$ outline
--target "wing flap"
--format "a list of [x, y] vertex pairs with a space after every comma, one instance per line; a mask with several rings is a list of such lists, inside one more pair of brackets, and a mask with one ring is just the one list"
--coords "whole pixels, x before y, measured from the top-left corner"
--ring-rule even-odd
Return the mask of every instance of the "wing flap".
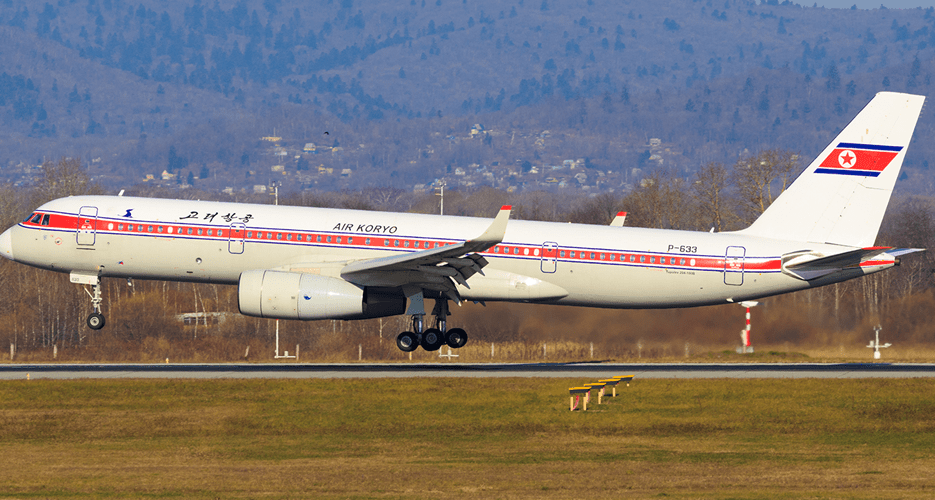
[[511, 210], [511, 206], [503, 206], [484, 233], [477, 237], [463, 242], [422, 251], [358, 261], [347, 264], [341, 271], [341, 277], [350, 282], [364, 286], [416, 286], [441, 292], [458, 301], [459, 297], [455, 283], [470, 289], [467, 280], [472, 276], [479, 273], [483, 275], [482, 269], [489, 263], [484, 257], [476, 253], [489, 249], [503, 240]]

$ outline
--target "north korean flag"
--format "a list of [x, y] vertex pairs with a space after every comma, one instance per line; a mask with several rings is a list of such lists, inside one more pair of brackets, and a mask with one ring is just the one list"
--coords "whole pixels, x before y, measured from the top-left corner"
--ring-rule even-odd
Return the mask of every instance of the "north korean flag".
[[832, 153], [828, 155], [817, 169], [815, 173], [876, 177], [883, 171], [901, 150], [902, 146], [893, 146], [847, 143], [839, 143]]

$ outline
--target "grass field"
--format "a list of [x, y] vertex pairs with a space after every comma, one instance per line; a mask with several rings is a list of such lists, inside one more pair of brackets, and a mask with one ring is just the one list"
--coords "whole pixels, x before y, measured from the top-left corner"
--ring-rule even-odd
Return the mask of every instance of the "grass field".
[[567, 388], [586, 380], [522, 379], [404, 379], [396, 380], [155, 380], [11, 381], [0, 386], [0, 498], [574, 498], [931, 498], [935, 493], [935, 381], [920, 379], [812, 380], [638, 380], [616, 398], [582, 412], [568, 412]]

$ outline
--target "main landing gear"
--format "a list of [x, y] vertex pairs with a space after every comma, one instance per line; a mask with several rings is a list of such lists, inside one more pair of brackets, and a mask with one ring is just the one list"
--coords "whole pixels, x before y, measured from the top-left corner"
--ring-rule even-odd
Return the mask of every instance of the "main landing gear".
[[399, 334], [397, 338], [397, 347], [404, 352], [411, 352], [415, 350], [421, 345], [425, 351], [435, 351], [445, 344], [452, 348], [456, 349], [464, 346], [468, 339], [465, 330], [458, 328], [447, 329], [448, 303], [446, 299], [437, 299], [432, 314], [435, 318], [433, 327], [423, 330], [424, 322], [424, 314], [412, 314], [412, 331], [406, 331]]

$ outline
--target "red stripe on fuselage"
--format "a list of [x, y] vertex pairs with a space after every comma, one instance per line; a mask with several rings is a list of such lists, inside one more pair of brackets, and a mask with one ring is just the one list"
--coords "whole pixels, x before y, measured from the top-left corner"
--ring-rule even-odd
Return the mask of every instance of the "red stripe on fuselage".
[[[82, 225], [89, 226], [96, 232], [106, 234], [148, 236], [163, 238], [214, 240], [230, 240], [232, 231], [236, 240], [242, 239], [246, 242], [284, 244], [325, 247], [329, 246], [342, 247], [383, 249], [399, 251], [419, 251], [453, 244], [456, 242], [430, 239], [389, 237], [377, 235], [298, 231], [277, 229], [240, 227], [233, 230], [228, 226], [179, 224], [132, 220], [98, 219], [51, 213], [49, 225], [45, 226], [27, 221], [21, 223], [23, 227], [74, 232]], [[568, 262], [579, 262], [665, 269], [680, 269], [724, 272], [726, 263], [725, 258], [721, 257], [680, 254], [616, 251], [570, 247], [546, 248], [545, 258]], [[528, 259], [543, 259], [543, 246], [536, 245], [501, 243], [481, 253], [494, 257]], [[745, 258], [743, 262], [743, 272], [778, 272], [782, 268], [779, 258]], [[731, 268], [732, 273], [741, 270]]]

